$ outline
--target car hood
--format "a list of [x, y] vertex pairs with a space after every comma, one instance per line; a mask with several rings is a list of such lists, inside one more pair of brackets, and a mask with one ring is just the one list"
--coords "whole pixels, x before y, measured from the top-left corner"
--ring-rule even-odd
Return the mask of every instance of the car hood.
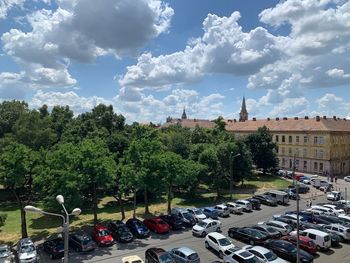
[[221, 248], [225, 251], [230, 249], [235, 248], [235, 245], [231, 244], [227, 246], [221, 246]]
[[196, 218], [201, 219], [206, 219], [206, 216], [203, 214], [199, 214], [201, 215], [195, 215]]
[[286, 261], [278, 257], [278, 258], [272, 261], [269, 261], [269, 263], [288, 263]]
[[34, 252], [34, 253], [32, 252], [30, 253], [22, 253], [19, 255], [19, 259], [23, 260], [31, 258], [36, 257], [37, 254]]
[[200, 231], [204, 230], [204, 228], [198, 225], [194, 225], [196, 226], [193, 226], [193, 230]]
[[103, 237], [99, 237], [99, 241], [102, 242], [106, 241], [110, 242], [113, 241], [113, 237], [111, 236], [101, 236]]
[[307, 259], [313, 259], [313, 256], [307, 252], [301, 249], [300, 250], [300, 256]]

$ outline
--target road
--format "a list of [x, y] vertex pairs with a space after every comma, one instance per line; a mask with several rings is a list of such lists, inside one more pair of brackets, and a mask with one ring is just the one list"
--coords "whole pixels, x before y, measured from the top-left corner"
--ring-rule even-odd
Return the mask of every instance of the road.
[[[199, 238], [192, 236], [191, 229], [186, 229], [179, 231], [173, 231], [165, 235], [161, 235], [152, 233], [150, 238], [144, 239], [137, 239], [133, 242], [128, 244], [117, 244], [108, 248], [100, 248], [92, 253], [85, 254], [72, 252], [70, 255], [70, 262], [79, 263], [91, 263], [95, 262], [102, 263], [109, 263], [122, 262], [122, 257], [130, 255], [137, 255], [144, 259], [144, 255], [146, 250], [151, 247], [161, 247], [167, 250], [181, 246], [186, 246], [191, 248], [197, 252], [204, 263], [208, 263], [214, 260], [219, 260], [218, 256], [204, 247], [204, 238]], [[262, 209], [257, 211], [255, 210], [250, 213], [245, 213], [241, 215], [232, 215], [227, 218], [221, 218], [222, 226], [222, 233], [227, 236], [227, 232], [230, 227], [237, 226], [246, 226], [270, 219], [272, 215], [283, 213], [288, 210], [296, 210], [296, 202], [290, 199], [290, 204], [286, 206], [269, 207], [262, 205]], [[350, 262], [350, 243], [348, 244], [343, 244], [338, 248], [333, 248], [328, 251], [319, 253], [319, 256], [315, 259], [315, 263], [327, 263], [331, 262], [344, 263]], [[305, 209], [307, 200], [312, 196], [319, 195], [313, 200], [313, 204], [325, 201], [325, 195], [316, 189], [312, 189], [311, 193], [303, 195], [300, 204], [300, 209]], [[55, 262], [48, 259], [46, 255], [42, 253], [42, 262]], [[246, 245], [236, 240], [232, 240], [233, 244], [240, 246]], [[342, 186], [342, 180], [338, 180], [338, 187]]]

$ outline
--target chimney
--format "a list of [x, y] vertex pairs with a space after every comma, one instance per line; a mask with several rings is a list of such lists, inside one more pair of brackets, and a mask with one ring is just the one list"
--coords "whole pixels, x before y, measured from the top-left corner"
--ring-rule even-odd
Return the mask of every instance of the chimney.
[[270, 118], [268, 116], [267, 121], [270, 121]]
[[288, 118], [287, 117], [283, 117], [283, 120], [288, 120]]
[[305, 120], [308, 120], [310, 118], [307, 116], [305, 116]]
[[333, 116], [333, 119], [336, 120], [338, 118], [335, 116]]
[[279, 121], [279, 117], [276, 117], [276, 121]]
[[294, 117], [294, 120], [298, 120], [298, 117]]
[[256, 121], [256, 118], [254, 116], [253, 121]]
[[323, 119], [327, 119], [327, 117], [325, 116], [323, 116]]
[[316, 121], [320, 121], [320, 116], [316, 116]]

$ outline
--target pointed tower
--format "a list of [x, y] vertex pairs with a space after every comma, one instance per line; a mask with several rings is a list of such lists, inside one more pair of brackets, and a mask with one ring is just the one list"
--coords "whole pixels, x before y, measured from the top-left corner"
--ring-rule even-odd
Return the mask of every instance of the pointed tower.
[[183, 112], [181, 118], [182, 119], [187, 119], [187, 116], [185, 111], [185, 107], [184, 106]]
[[244, 122], [244, 121], [248, 120], [248, 113], [246, 107], [245, 98], [243, 95], [243, 98], [241, 110], [239, 116], [240, 116], [239, 119], [240, 122]]

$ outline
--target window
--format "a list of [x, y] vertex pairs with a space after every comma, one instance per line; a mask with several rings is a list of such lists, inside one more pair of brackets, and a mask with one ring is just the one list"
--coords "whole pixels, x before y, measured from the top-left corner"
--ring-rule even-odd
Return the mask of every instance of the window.
[[307, 149], [305, 147], [303, 150], [303, 157], [307, 157]]
[[325, 137], [321, 136], [319, 138], [319, 144], [323, 145], [324, 143], [324, 138]]
[[319, 158], [322, 159], [323, 159], [324, 153], [324, 151], [323, 150], [319, 150]]
[[316, 162], [314, 162], [314, 170], [317, 171], [318, 169], [318, 163]]
[[308, 137], [306, 136], [304, 136], [304, 143], [305, 145], [308, 141]]
[[297, 160], [299, 159], [295, 160], [295, 164], [297, 170], [299, 166], [299, 160]]
[[282, 155], [286, 154], [285, 153], [285, 149], [286, 148], [282, 147]]
[[296, 148], [295, 151], [296, 156], [299, 157], [299, 148]]
[[311, 233], [309, 233], [308, 237], [311, 239], [316, 240], [316, 235]]
[[320, 173], [321, 172], [323, 171], [323, 163], [320, 163], [319, 166]]
[[303, 169], [306, 170], [307, 170], [307, 161], [303, 161]]
[[282, 143], [285, 143], [285, 137], [286, 136], [282, 135]]
[[279, 136], [277, 134], [275, 137], [275, 141], [278, 142], [279, 142]]
[[288, 151], [289, 155], [292, 155], [292, 148], [289, 147]]
[[317, 155], [318, 150], [317, 152], [317, 149], [314, 149], [314, 153], [313, 157], [315, 158], [319, 157]]
[[296, 136], [296, 142], [298, 145], [299, 141], [299, 136]]
[[288, 142], [291, 143], [292, 143], [292, 136], [289, 136]]
[[314, 136], [314, 144], [318, 144], [318, 137], [316, 136]]

